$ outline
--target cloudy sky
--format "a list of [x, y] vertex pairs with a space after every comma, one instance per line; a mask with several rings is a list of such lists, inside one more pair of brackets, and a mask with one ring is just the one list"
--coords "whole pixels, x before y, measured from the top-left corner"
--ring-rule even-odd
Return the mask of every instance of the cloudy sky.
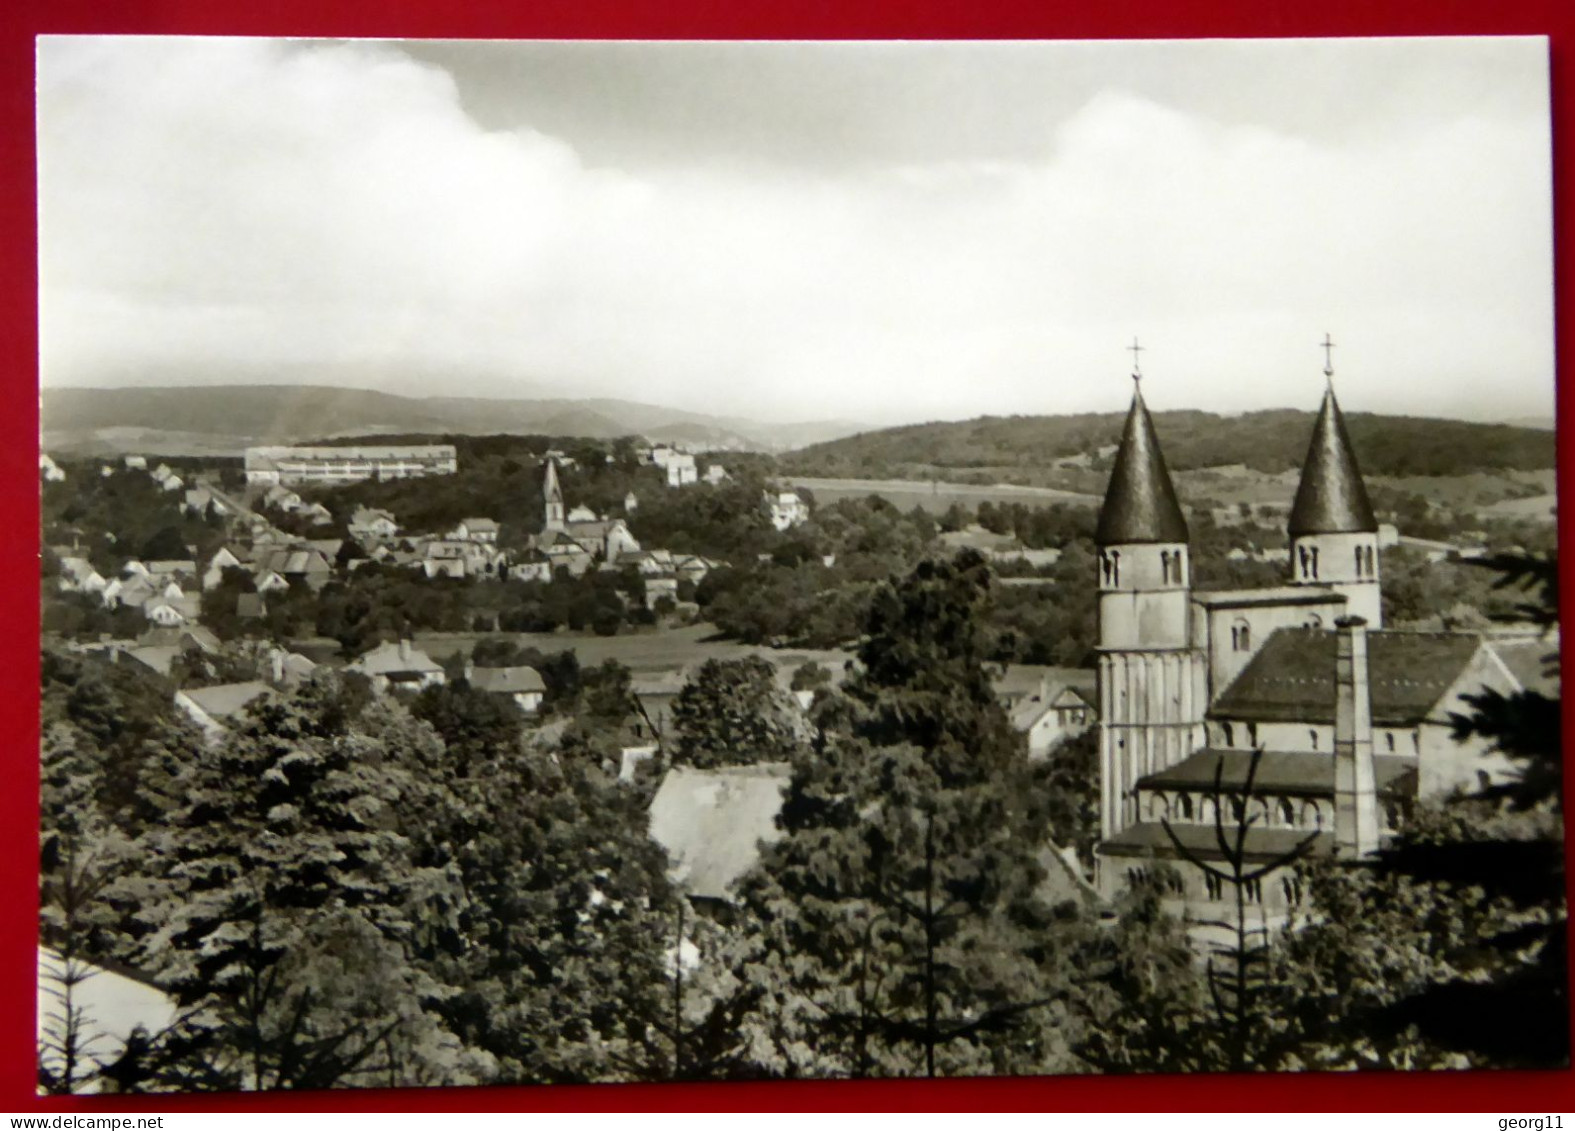
[[38, 43], [42, 383], [46, 386], [273, 382], [347, 384], [415, 395], [609, 396], [776, 421], [837, 418], [871, 422], [1122, 408], [1134, 334], [1142, 338], [1145, 393], [1153, 405], [1229, 411], [1315, 404], [1323, 383], [1320, 338], [1332, 331], [1341, 401], [1350, 409], [1502, 419], [1551, 417], [1553, 367], [1547, 45], [1540, 39], [1139, 43], [751, 44], [417, 43], [54, 37]]

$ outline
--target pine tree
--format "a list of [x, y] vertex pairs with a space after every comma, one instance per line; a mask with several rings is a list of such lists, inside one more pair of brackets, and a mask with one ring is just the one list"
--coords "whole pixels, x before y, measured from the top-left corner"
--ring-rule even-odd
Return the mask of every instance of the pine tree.
[[141, 953], [191, 1015], [160, 1050], [164, 1086], [264, 1089], [398, 1082], [476, 1082], [486, 1077], [486, 1059], [467, 1057], [427, 1007], [447, 992], [409, 959], [424, 900], [443, 888], [443, 876], [418, 867], [393, 815], [410, 787], [409, 775], [386, 755], [388, 743], [356, 729], [349, 698], [334, 679], [322, 676], [292, 696], [253, 705], [246, 720], [221, 742], [198, 750], [178, 782], [185, 800], [165, 828], [149, 830], [141, 845], [150, 856], [142, 890], [148, 933]]
[[1018, 787], [1027, 778], [1019, 744], [993, 694], [983, 666], [989, 575], [982, 558], [964, 553], [953, 562], [925, 562], [903, 581], [882, 586], [873, 601], [858, 673], [816, 709], [821, 735], [814, 750], [796, 759], [780, 819], [784, 833], [742, 888], [745, 928], [755, 944], [746, 969], [763, 991], [761, 1027], [773, 1070], [785, 1074], [938, 1074], [1044, 1070], [1062, 1065], [1051, 1005], [1063, 997], [1068, 934], [1039, 893], [1045, 874], [1037, 858], [1049, 839], [1042, 803]]

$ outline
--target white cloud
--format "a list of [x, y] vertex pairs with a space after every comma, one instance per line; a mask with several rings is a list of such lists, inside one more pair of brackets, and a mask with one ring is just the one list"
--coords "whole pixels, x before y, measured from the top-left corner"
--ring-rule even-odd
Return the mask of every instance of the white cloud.
[[289, 381], [353, 366], [397, 374], [474, 375], [471, 385], [436, 380], [423, 392], [505, 394], [512, 381], [546, 382], [559, 390], [782, 418], [841, 416], [878, 420], [999, 412], [1109, 409], [1123, 402], [1121, 345], [1142, 333], [1152, 402], [1226, 410], [1314, 402], [1320, 380], [1317, 338], [1333, 330], [1347, 407], [1512, 416], [1551, 411], [1551, 268], [1547, 121], [1433, 120], [1381, 145], [1316, 143], [1250, 126], [1217, 124], [1111, 89], [1056, 126], [1048, 158], [825, 172], [669, 166], [638, 172], [585, 165], [569, 140], [524, 130], [486, 132], [466, 114], [451, 75], [388, 47], [229, 40], [53, 40], [40, 49], [42, 351], [45, 383], [154, 382], [173, 372], [220, 382], [272, 372]]

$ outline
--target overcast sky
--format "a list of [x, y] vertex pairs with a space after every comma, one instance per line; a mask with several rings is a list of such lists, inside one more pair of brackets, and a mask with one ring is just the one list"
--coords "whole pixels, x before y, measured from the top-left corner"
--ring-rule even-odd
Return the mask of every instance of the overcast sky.
[[1550, 164], [1546, 46], [1542, 39], [1138, 43], [750, 44], [401, 43], [53, 37], [38, 42], [42, 382], [45, 386], [270, 382], [350, 384], [406, 394], [608, 396], [778, 421], [837, 418], [880, 423], [1001, 413], [1108, 411], [1125, 407], [1130, 340], [1139, 335], [1150, 404], [1227, 411], [1316, 404], [1323, 385], [1321, 336], [1333, 333], [1337, 386], [1346, 409], [1504, 419], [1552, 417], [1553, 364]]

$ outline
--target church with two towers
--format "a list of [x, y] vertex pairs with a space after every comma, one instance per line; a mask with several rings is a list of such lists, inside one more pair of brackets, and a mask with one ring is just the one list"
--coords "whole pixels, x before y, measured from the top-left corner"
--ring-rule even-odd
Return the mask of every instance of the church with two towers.
[[[1135, 390], [1097, 523], [1100, 834], [1094, 869], [1101, 894], [1113, 898], [1143, 869], [1165, 860], [1180, 878], [1179, 899], [1199, 911], [1236, 898], [1217, 872], [1224, 865], [1217, 832], [1246, 826], [1244, 854], [1251, 867], [1283, 858], [1306, 841], [1312, 853], [1356, 861], [1374, 852], [1403, 822], [1416, 799], [1474, 788], [1507, 773], [1508, 765], [1478, 742], [1455, 742], [1449, 714], [1471, 710], [1462, 697], [1490, 688], [1507, 694], [1522, 688], [1511, 647], [1478, 633], [1405, 631], [1384, 628], [1378, 526], [1331, 381], [1316, 418], [1288, 522], [1290, 575], [1285, 585], [1204, 592], [1193, 587], [1188, 528], [1139, 385]], [[1293, 872], [1284, 868], [1246, 884], [1246, 899], [1267, 914], [1280, 914], [1300, 897]], [[1252, 793], [1242, 790], [1255, 760]]]

